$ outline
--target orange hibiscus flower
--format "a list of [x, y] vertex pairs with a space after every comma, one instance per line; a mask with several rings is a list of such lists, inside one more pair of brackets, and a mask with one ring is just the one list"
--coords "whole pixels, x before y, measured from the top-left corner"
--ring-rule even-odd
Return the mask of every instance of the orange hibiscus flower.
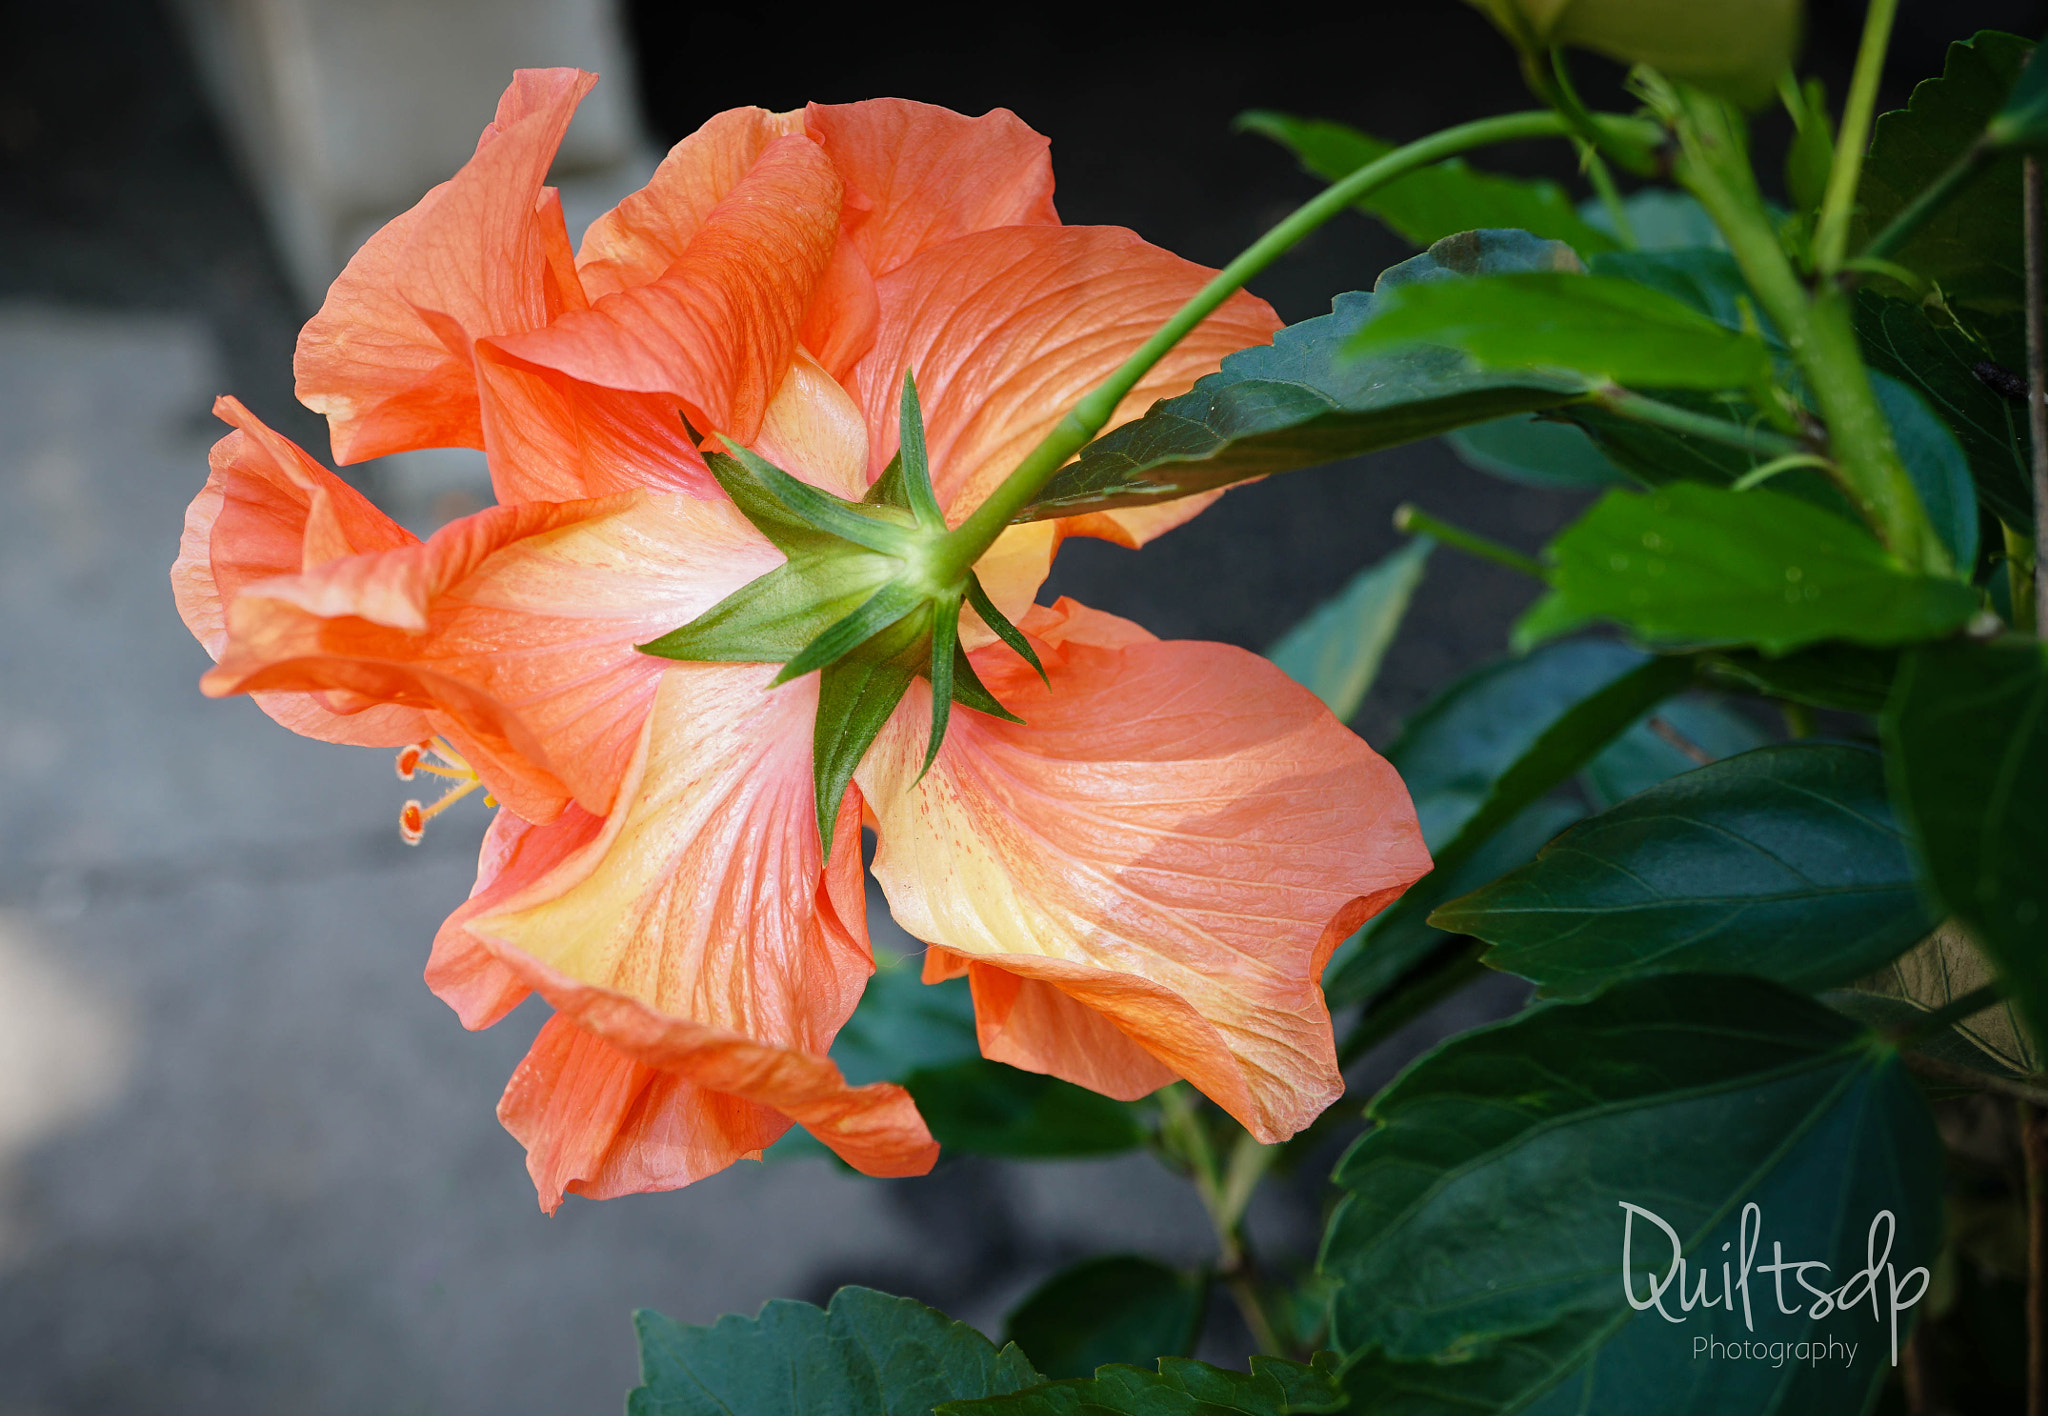
[[[362, 248], [300, 339], [299, 393], [328, 417], [340, 461], [431, 445], [483, 447], [500, 504], [418, 542], [234, 402], [172, 575], [182, 613], [216, 660], [207, 693], [247, 692], [288, 727], [326, 740], [397, 746], [438, 740], [437, 770], [487, 787], [503, 805], [486, 841], [475, 891], [437, 935], [427, 980], [471, 1028], [489, 1025], [534, 990], [557, 1009], [500, 1103], [550, 1211], [567, 1191], [599, 1196], [682, 1185], [764, 1148], [795, 1122], [871, 1175], [922, 1173], [937, 1149], [899, 1087], [849, 1087], [825, 1054], [869, 976], [857, 828], [865, 814], [880, 834], [876, 871], [901, 922], [930, 943], [927, 978], [970, 975], [985, 1053], [1128, 1098], [1184, 1075], [1266, 1140], [1292, 1134], [1341, 1092], [1318, 976], [1334, 944], [1428, 868], [1410, 804], [1392, 769], [1261, 658], [1217, 645], [1159, 643], [1134, 625], [1071, 604], [1031, 606], [1062, 534], [1098, 534], [1133, 545], [1198, 511], [1205, 500], [1010, 528], [976, 565], [993, 601], [1033, 638], [1045, 683], [971, 616], [961, 629], [974, 668], [1024, 724], [963, 712], [920, 781], [931, 696], [919, 685], [897, 708], [839, 806], [829, 859], [819, 839], [811, 762], [817, 676], [771, 687], [776, 665], [672, 662], [636, 651], [782, 564], [782, 554], [724, 497], [684, 423], [714, 430], [828, 492], [858, 499], [896, 452], [895, 396], [908, 369], [923, 390], [931, 473], [949, 520], [958, 523], [1080, 396], [1134, 349], [1211, 274], [1118, 230], [1059, 225], [1044, 140], [1003, 111], [976, 120], [902, 101], [721, 114], [671, 152], [647, 187], [599, 220], [572, 255], [546, 167], [591, 76], [554, 69], [519, 73], [468, 165]], [[1278, 327], [1268, 307], [1241, 294], [1196, 329], [1124, 402], [1121, 421]]]

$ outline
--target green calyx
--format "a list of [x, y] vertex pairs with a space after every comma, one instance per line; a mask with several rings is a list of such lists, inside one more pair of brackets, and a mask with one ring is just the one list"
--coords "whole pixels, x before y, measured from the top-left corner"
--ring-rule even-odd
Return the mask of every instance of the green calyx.
[[784, 564], [739, 589], [691, 622], [639, 647], [642, 653], [688, 662], [782, 663], [776, 686], [815, 671], [821, 676], [814, 731], [814, 781], [819, 834], [828, 858], [841, 803], [855, 769], [916, 676], [924, 675], [932, 686], [932, 720], [923, 770], [929, 770], [944, 739], [953, 704], [1020, 723], [980, 681], [959, 641], [959, 620], [964, 604], [1044, 677], [1044, 670], [1028, 641], [989, 599], [943, 515], [931, 479], [914, 379], [906, 372], [900, 405], [899, 452], [860, 502], [849, 501], [806, 483], [727, 438], [730, 454], [706, 453], [707, 465], [739, 510], [787, 556]]

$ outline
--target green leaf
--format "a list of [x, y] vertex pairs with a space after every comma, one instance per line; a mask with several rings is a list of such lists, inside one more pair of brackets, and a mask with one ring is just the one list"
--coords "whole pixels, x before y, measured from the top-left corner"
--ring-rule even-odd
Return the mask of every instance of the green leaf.
[[1345, 1400], [1334, 1384], [1334, 1365], [1328, 1354], [1320, 1354], [1312, 1367], [1272, 1357], [1252, 1356], [1249, 1373], [1238, 1372], [1183, 1358], [1160, 1358], [1156, 1373], [1129, 1366], [1101, 1367], [1093, 1378], [1055, 1382], [1012, 1396], [954, 1403], [941, 1409], [938, 1416], [1289, 1416], [1293, 1413], [1326, 1413], [1344, 1409]]
[[1434, 911], [1430, 923], [1492, 944], [1484, 962], [1532, 980], [1554, 995], [1578, 996], [1616, 980], [1652, 973], [1699, 971], [1754, 974], [1809, 992], [1864, 977], [1923, 938], [1935, 925], [1922, 903], [1906, 841], [1886, 801], [1882, 760], [1874, 751], [1840, 743], [1792, 743], [1765, 747], [1670, 778], [1562, 834], [1527, 865]]
[[[1624, 198], [1623, 204], [1638, 251], [1701, 249], [1726, 250], [1725, 238], [1704, 208], [1688, 193], [1655, 187], [1644, 187]], [[1602, 202], [1595, 198], [1580, 204], [1580, 216], [1601, 230], [1613, 235], [1613, 220]]]
[[[1919, 83], [1905, 108], [1879, 116], [1859, 180], [1851, 248], [1860, 247], [1964, 155], [2003, 106], [2032, 49], [2029, 40], [1988, 30], [1950, 46], [1942, 77]], [[1995, 160], [1954, 194], [1949, 203], [1889, 258], [1939, 284], [1950, 302], [1997, 310], [2020, 308], [2025, 293], [2019, 155], [2013, 152]]]
[[2025, 65], [2002, 106], [1986, 128], [1986, 141], [2001, 147], [2037, 150], [2048, 144], [2048, 59], [2036, 49]]
[[[1362, 198], [1355, 204], [1416, 246], [1424, 248], [1445, 237], [1482, 228], [1516, 229], [1564, 242], [1585, 255], [1617, 248], [1617, 239], [1583, 220], [1565, 190], [1549, 180], [1512, 178], [1473, 170], [1462, 159], [1450, 159], [1391, 182]], [[1274, 111], [1254, 110], [1241, 114], [1234, 125], [1240, 130], [1256, 132], [1291, 150], [1307, 172], [1333, 183], [1395, 150], [1392, 145], [1334, 121], [1302, 118]]]
[[942, 1067], [916, 1070], [901, 1078], [941, 1149], [1001, 1157], [1043, 1159], [1114, 1154], [1142, 1145], [1147, 1133], [1135, 1104], [1118, 1101], [1048, 1075], [1023, 1071], [995, 1061], [976, 1059]]
[[1581, 640], [1547, 646], [1523, 658], [1496, 661], [1455, 682], [1413, 718], [1386, 754], [1408, 786], [1436, 866], [1334, 956], [1324, 984], [1332, 1006], [1368, 1000], [1450, 939], [1424, 922], [1434, 905], [1524, 861], [1575, 814], [1530, 810], [1645, 712], [1686, 685], [1691, 668], [1683, 659], [1656, 659], [1611, 641]]
[[820, 836], [826, 858], [830, 858], [835, 824], [846, 787], [866, 752], [915, 677], [911, 669], [893, 660], [882, 661], [843, 659], [821, 670], [813, 749], [814, 793]]
[[1793, 90], [1799, 102], [1794, 112], [1795, 136], [1785, 158], [1786, 186], [1797, 214], [1814, 213], [1822, 203], [1834, 160], [1834, 137], [1826, 103], [1825, 87], [1818, 78], [1808, 78]]
[[1568, 369], [1592, 379], [1644, 387], [1721, 389], [1755, 386], [1771, 376], [1770, 354], [1761, 339], [1731, 331], [1676, 298], [1630, 280], [1592, 275], [1521, 272], [1460, 281], [1435, 281], [1401, 286], [1392, 291], [1348, 347], [1354, 355], [1383, 355], [1413, 344], [1455, 348], [1490, 368]]
[[1358, 711], [1374, 681], [1384, 655], [1393, 640], [1413, 594], [1422, 578], [1433, 541], [1419, 536], [1378, 563], [1359, 572], [1345, 588], [1312, 611], [1267, 650], [1266, 658], [1321, 699], [1340, 721], [1347, 721]]
[[1536, 415], [1518, 415], [1452, 431], [1445, 439], [1466, 464], [1516, 483], [1548, 489], [1600, 488], [1628, 484], [1629, 476], [1613, 463], [1581, 427]]
[[1506, 415], [1560, 406], [1584, 395], [1585, 380], [1572, 375], [1487, 371], [1453, 349], [1419, 348], [1362, 361], [1341, 355], [1344, 344], [1371, 319], [1381, 292], [1405, 283], [1506, 270], [1577, 268], [1570, 248], [1520, 233], [1486, 231], [1451, 237], [1382, 274], [1375, 293], [1339, 295], [1330, 314], [1282, 329], [1271, 344], [1236, 352], [1186, 394], [1169, 399], [1092, 443], [1041, 492], [1020, 519], [1042, 519], [1116, 507], [1147, 505], [1253, 478], [1378, 450]]
[[797, 516], [756, 474], [750, 464], [726, 453], [704, 452], [706, 465], [738, 510], [780, 550], [792, 557], [806, 551], [827, 551], [837, 548], [839, 539]]
[[1741, 650], [1706, 655], [1701, 663], [1710, 678], [1772, 697], [1808, 706], [1866, 713], [1878, 712], [1889, 697], [1899, 658], [1899, 651], [1825, 642], [1778, 658]]
[[1962, 582], [1908, 572], [1867, 531], [1843, 518], [1766, 489], [1741, 492], [1677, 482], [1647, 495], [1613, 490], [1549, 546], [1552, 591], [1526, 613], [1513, 632], [1516, 644], [1534, 644], [1597, 620], [1613, 620], [1647, 641], [1670, 645], [1753, 645], [1771, 655], [1830, 638], [1881, 646], [1936, 638], [1960, 628], [1977, 610], [1977, 596]]
[[[923, 587], [892, 578], [841, 618], [831, 624], [785, 664], [772, 683], [777, 685], [839, 662], [855, 650], [895, 627], [909, 628], [906, 621], [927, 604]], [[929, 618], [925, 615], [915, 616], [921, 624]]]
[[1998, 968], [2037, 1036], [2048, 1036], [2048, 813], [2048, 646], [2026, 641], [1922, 647], [1906, 655], [1882, 725], [1895, 798], [1911, 826], [1928, 877], [1947, 909], [1964, 921]]
[[1160, 1356], [1185, 1357], [1199, 1336], [1207, 1305], [1208, 1281], [1135, 1254], [1091, 1258], [1061, 1271], [1032, 1292], [1008, 1315], [1005, 1340], [1022, 1349], [1038, 1369], [1051, 1378], [1089, 1377], [1099, 1367], [1113, 1363], [1145, 1364]]
[[[1450, 1041], [1414, 1064], [1368, 1108], [1375, 1127], [1341, 1161], [1333, 1179], [1346, 1192], [1326, 1231], [1321, 1266], [1337, 1283], [1331, 1337], [1347, 1360], [1354, 1412], [1656, 1412], [1660, 1416], [1864, 1411], [1889, 1369], [1889, 1325], [1873, 1319], [1867, 1299], [1818, 1321], [1782, 1315], [1768, 1275], [1751, 1274], [1749, 1331], [1742, 1307], [1683, 1311], [1667, 1289], [1668, 1322], [1654, 1310], [1635, 1311], [1618, 1290], [1627, 1202], [1654, 1213], [1674, 1229], [1689, 1267], [1685, 1291], [1704, 1278], [1709, 1298], [1722, 1294], [1721, 1260], [1734, 1261], [1744, 1205], [1759, 1206], [1759, 1265], [1782, 1243], [1786, 1259], [1830, 1264], [1823, 1286], [1834, 1288], [1866, 1264], [1866, 1235], [1877, 1211], [1891, 1210], [1898, 1228], [1889, 1256], [1900, 1280], [1932, 1261], [1941, 1236], [1941, 1146], [1926, 1107], [1894, 1053], [1840, 1014], [1762, 980], [1716, 975], [1671, 975], [1622, 983], [1586, 1003], [1552, 1003]], [[1857, 1360], [1819, 1363], [1695, 1359], [1695, 1341], [1854, 1341]], [[1638, 1302], [1675, 1257], [1650, 1220], [1633, 1218], [1626, 1277]]]
[[830, 1054], [852, 1086], [891, 1080], [909, 1089], [935, 1139], [946, 1150], [1016, 1158], [1049, 1158], [1113, 1154], [1142, 1144], [1146, 1133], [1141, 1109], [1046, 1075], [1030, 1073], [981, 1058], [969, 986], [964, 978], [923, 985], [915, 959], [897, 962], [881, 959], [857, 1007], [835, 1040]]
[[1874, 391], [1890, 425], [1896, 447], [1938, 537], [1949, 552], [1951, 560], [1967, 576], [1976, 561], [1979, 547], [1979, 512], [1969, 464], [1957, 439], [1910, 386], [1879, 371], [1870, 374]]
[[792, 1300], [771, 1300], [754, 1319], [729, 1314], [711, 1326], [688, 1326], [643, 1309], [634, 1315], [641, 1348], [642, 1385], [628, 1397], [627, 1416], [929, 1416], [940, 1403], [1014, 1393], [1043, 1380], [1014, 1345], [999, 1350], [977, 1331], [915, 1301], [847, 1286], [824, 1309]]
[[1750, 720], [1702, 695], [1685, 695], [1668, 700], [1621, 735], [1590, 762], [1580, 776], [1580, 784], [1596, 809], [1604, 809], [1692, 768], [1765, 745], [1766, 737]]
[[1865, 288], [1857, 291], [1854, 316], [1863, 352], [1872, 369], [1912, 387], [1947, 426], [1961, 446], [1978, 494], [1984, 505], [2010, 525], [2030, 525], [2032, 518], [2030, 447], [2023, 402], [2012, 401], [1988, 386], [1974, 371], [1988, 353], [1954, 326], [1938, 325], [1919, 304], [1894, 299]]
[[1757, 328], [1774, 347], [1780, 341], [1758, 307], [1735, 258], [1722, 248], [1685, 248], [1666, 250], [1617, 251], [1596, 257], [1588, 267], [1593, 275], [1632, 282], [1668, 295], [1730, 331]]

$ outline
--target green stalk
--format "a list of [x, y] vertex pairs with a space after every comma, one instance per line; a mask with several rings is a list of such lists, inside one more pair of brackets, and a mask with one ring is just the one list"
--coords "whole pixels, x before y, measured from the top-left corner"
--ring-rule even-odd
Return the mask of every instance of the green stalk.
[[[1568, 122], [1555, 112], [1539, 111], [1499, 116], [1459, 125], [1396, 149], [1329, 187], [1275, 226], [1222, 270], [1114, 372], [1070, 410], [991, 495], [936, 547], [931, 565], [935, 575], [951, 578], [962, 576], [1063, 465], [1102, 429], [1123, 399], [1167, 352], [1241, 287], [1317, 228], [1371, 191], [1432, 163], [1487, 144], [1568, 134]], [[1633, 120], [1612, 119], [1611, 124], [1639, 127]]]
[[1863, 157], [1866, 152], [1876, 103], [1877, 90], [1899, 0], [1870, 0], [1856, 63], [1837, 136], [1835, 154], [1813, 242], [1814, 266], [1824, 279], [1834, 276], [1844, 257]]
[[1424, 534], [1475, 557], [1548, 584], [1548, 573], [1539, 561], [1484, 537], [1436, 518], [1410, 503], [1402, 503], [1394, 512], [1393, 523], [1396, 529], [1405, 534]]
[[[1782, 333], [1828, 431], [1830, 459], [1840, 470], [1843, 490], [1890, 550], [1909, 566], [1934, 574], [1950, 574], [1953, 569], [1894, 445], [1891, 430], [1862, 361], [1851, 318], [1848, 293], [1831, 279], [1810, 292], [1782, 247], [1756, 184], [1740, 119], [1722, 102], [1691, 89], [1657, 95], [1675, 109], [1682, 146], [1676, 174], [1717, 223], [1757, 299]], [[1838, 147], [1836, 174], [1851, 145], [1846, 141]]]
[[1780, 459], [1808, 453], [1801, 443], [1784, 435], [1668, 404], [1611, 384], [1595, 392], [1590, 401], [1600, 408], [1622, 417], [1729, 446], [1764, 457]]

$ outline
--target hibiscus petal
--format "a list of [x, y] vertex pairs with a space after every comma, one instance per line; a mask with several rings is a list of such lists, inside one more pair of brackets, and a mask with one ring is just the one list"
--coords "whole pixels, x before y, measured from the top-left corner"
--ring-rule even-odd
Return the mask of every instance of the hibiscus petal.
[[729, 503], [673, 494], [636, 492], [584, 502], [496, 507], [452, 523], [422, 545], [335, 561], [304, 574], [248, 586], [229, 610], [229, 640], [218, 667], [202, 681], [209, 695], [285, 687], [428, 709], [500, 798], [528, 820], [549, 820], [571, 795], [594, 813], [608, 811], [666, 661], [639, 653], [635, 647], [689, 621], [740, 585], [780, 564], [781, 556]]
[[937, 1152], [906, 1093], [886, 1083], [851, 1089], [825, 1054], [872, 970], [859, 889], [859, 793], [848, 792], [829, 868], [822, 860], [813, 811], [809, 749], [816, 680], [769, 689], [773, 666], [686, 665], [667, 670], [627, 785], [602, 835], [568, 865], [468, 926], [570, 1020], [638, 1063], [778, 1112], [803, 1125], [855, 1167], [871, 1174], [923, 1173]]
[[796, 349], [800, 327], [836, 244], [842, 186], [821, 149], [807, 138], [792, 135], [767, 145], [749, 171], [704, 219], [680, 257], [657, 280], [615, 292], [541, 330], [499, 338], [495, 344], [520, 360], [610, 388], [671, 395], [689, 407], [709, 432], [729, 433], [750, 443]]
[[473, 1030], [491, 1026], [527, 997], [531, 989], [467, 928], [469, 920], [494, 910], [521, 891], [530, 888], [595, 839], [603, 827], [602, 819], [572, 805], [554, 820], [537, 826], [501, 807], [494, 818], [481, 846], [477, 879], [468, 900], [446, 920], [436, 934], [424, 977], [430, 989], [456, 1011], [464, 1027]]
[[904, 928], [982, 969], [1002, 970], [1028, 982], [1006, 996], [984, 975], [976, 990], [998, 1007], [982, 1030], [1005, 1059], [1124, 1095], [1148, 1078], [1126, 1054], [1095, 1057], [1088, 1034], [1046, 988], [1101, 1015], [1172, 1072], [1189, 1079], [1266, 1143], [1295, 1133], [1342, 1092], [1319, 975], [1333, 947], [1429, 868], [1409, 796], [1391, 767], [1267, 661], [1226, 645], [1156, 642], [1135, 626], [1066, 601], [1031, 613], [1022, 626], [1041, 641], [1051, 689], [1004, 649], [983, 650], [974, 661], [985, 682], [1026, 725], [958, 713], [934, 767], [919, 781], [928, 693], [914, 686], [856, 776], [879, 825], [874, 870]]
[[555, 1214], [567, 1192], [597, 1199], [680, 1188], [744, 1158], [756, 1158], [790, 1127], [790, 1119], [772, 1108], [704, 1087], [631, 1058], [559, 1014], [549, 1020], [511, 1078], [497, 1109], [502, 1125], [528, 1149], [528, 1166], [544, 1212]]
[[548, 319], [551, 285], [560, 304], [559, 272], [552, 273], [542, 182], [574, 109], [597, 79], [574, 69], [519, 70], [466, 167], [370, 238], [337, 278], [320, 310], [301, 332], [294, 363], [299, 400], [328, 417], [336, 459], [344, 464], [414, 447], [484, 446], [468, 343], [485, 334], [531, 329]]
[[[235, 428], [211, 449], [208, 482], [187, 510], [179, 554], [170, 571], [175, 603], [186, 625], [216, 661], [226, 646], [228, 604], [250, 583], [297, 572], [336, 557], [413, 545], [417, 540], [289, 440], [271, 430], [232, 397], [218, 398], [213, 411]], [[273, 692], [254, 695], [259, 707], [286, 727], [319, 740], [370, 746], [399, 746], [425, 739], [431, 731], [424, 715], [412, 708], [381, 706], [351, 715], [336, 714], [306, 693]]]
[[853, 501], [867, 493], [868, 433], [859, 406], [819, 362], [799, 347], [761, 423], [752, 449], [790, 474]]
[[709, 497], [722, 496], [694, 444], [690, 441], [672, 397], [601, 388], [513, 360], [486, 342], [478, 346], [476, 366], [485, 440], [488, 447], [493, 484], [501, 501], [564, 501], [603, 496], [640, 487]]
[[880, 99], [841, 105], [811, 104], [804, 115], [810, 134], [823, 145], [848, 187], [866, 198], [867, 209], [846, 223], [869, 270], [882, 277], [925, 249], [973, 232], [1014, 225], [1057, 225], [1048, 140], [1003, 108], [974, 119], [941, 107], [900, 99]]
[[[988, 494], [1074, 403], [1118, 366], [1215, 273], [1150, 245], [1121, 228], [1023, 226], [980, 232], [928, 249], [877, 283], [882, 315], [874, 347], [856, 369], [853, 391], [878, 435], [870, 452], [871, 474], [895, 452], [893, 401], [905, 368], [913, 369], [926, 398], [924, 409], [935, 484], [956, 523]], [[1269, 339], [1281, 322], [1266, 303], [1240, 291], [1181, 341], [1118, 406], [1109, 427], [1139, 416], [1156, 400], [1183, 392], [1231, 352]]]
[[589, 225], [577, 260], [585, 289], [595, 298], [656, 280], [678, 260], [716, 206], [745, 177], [765, 148], [777, 139], [804, 132], [804, 115], [800, 112], [777, 114], [753, 106], [720, 112], [669, 150], [646, 185]]

